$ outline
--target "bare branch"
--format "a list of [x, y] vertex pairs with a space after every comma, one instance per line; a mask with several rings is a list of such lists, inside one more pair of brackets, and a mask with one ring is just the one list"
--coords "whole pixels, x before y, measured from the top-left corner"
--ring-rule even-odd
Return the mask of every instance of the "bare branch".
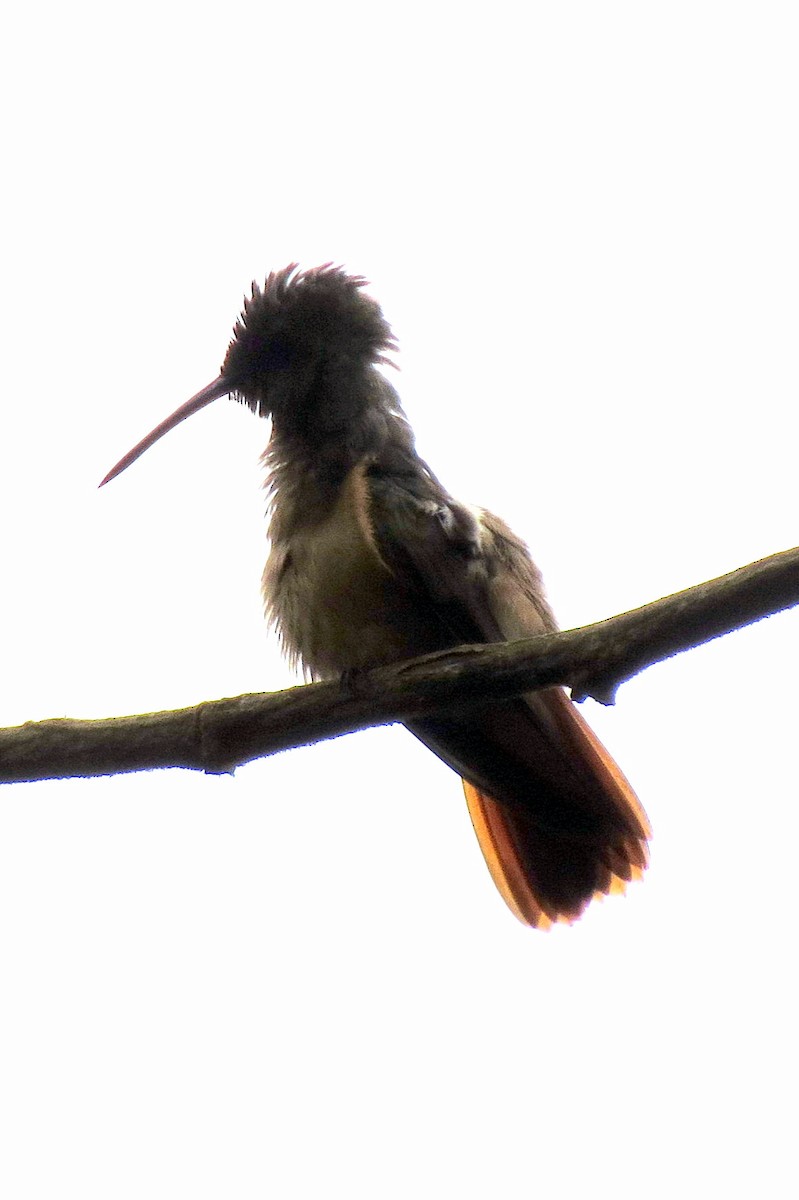
[[252, 759], [375, 725], [401, 721], [484, 697], [499, 698], [556, 685], [571, 687], [576, 700], [589, 696], [611, 704], [618, 686], [648, 666], [799, 603], [799, 547], [751, 564], [734, 572], [605, 621], [579, 629], [513, 643], [463, 647], [363, 673], [341, 683], [327, 682], [209, 702], [180, 710], [93, 721], [63, 719], [44, 721], [0, 730], [0, 782], [103, 775], [162, 767], [185, 767], [213, 773], [227, 772]]

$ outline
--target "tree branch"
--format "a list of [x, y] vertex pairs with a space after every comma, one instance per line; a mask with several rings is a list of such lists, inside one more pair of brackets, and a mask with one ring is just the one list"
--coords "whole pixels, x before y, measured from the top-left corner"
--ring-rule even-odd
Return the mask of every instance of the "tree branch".
[[556, 685], [571, 687], [575, 700], [591, 696], [606, 704], [612, 703], [618, 686], [648, 666], [799, 603], [799, 548], [792, 549], [624, 614], [587, 627], [517, 642], [463, 647], [359, 674], [342, 682], [315, 683], [274, 693], [254, 694], [208, 702], [180, 710], [93, 721], [56, 719], [0, 730], [0, 782], [103, 775], [162, 767], [183, 767], [221, 774], [256, 758], [375, 725], [410, 719], [479, 699], [507, 697]]

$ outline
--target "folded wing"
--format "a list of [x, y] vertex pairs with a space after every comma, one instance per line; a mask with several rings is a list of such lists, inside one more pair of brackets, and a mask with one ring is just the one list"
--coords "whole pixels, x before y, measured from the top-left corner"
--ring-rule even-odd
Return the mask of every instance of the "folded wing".
[[[410, 722], [408, 728], [462, 777], [473, 826], [494, 882], [511, 910], [523, 922], [542, 929], [557, 921], [576, 921], [593, 896], [622, 891], [628, 881], [640, 878], [647, 864], [648, 819], [628, 782], [562, 689], [551, 689], [506, 701], [485, 703], [480, 697], [443, 717]], [[538, 573], [524, 544], [493, 514], [471, 510], [451, 499], [431, 475], [415, 473], [405, 480], [375, 472], [372, 489], [375, 536], [385, 561], [404, 586], [418, 593], [419, 622], [438, 622], [442, 645], [512, 639], [552, 632], [556, 628]]]

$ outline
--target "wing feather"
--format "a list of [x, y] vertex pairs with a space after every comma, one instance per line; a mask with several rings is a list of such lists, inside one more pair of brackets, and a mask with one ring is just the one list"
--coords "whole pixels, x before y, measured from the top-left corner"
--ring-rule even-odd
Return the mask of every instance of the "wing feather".
[[[648, 862], [649, 821], [628, 781], [562, 689], [550, 689], [511, 700], [491, 703], [476, 701], [442, 718], [410, 722], [407, 728], [462, 776], [470, 815], [491, 876], [509, 908], [522, 922], [538, 928], [576, 920], [593, 897], [623, 891], [629, 881], [640, 878]], [[381, 556], [404, 587], [417, 596], [419, 622], [438, 624], [441, 648], [463, 642], [494, 641], [533, 636], [558, 628], [544, 595], [541, 578], [523, 542], [498, 518], [484, 511], [470, 509], [451, 498], [429, 472], [416, 468], [403, 477], [393, 463], [391, 472], [371, 471], [372, 518]]]

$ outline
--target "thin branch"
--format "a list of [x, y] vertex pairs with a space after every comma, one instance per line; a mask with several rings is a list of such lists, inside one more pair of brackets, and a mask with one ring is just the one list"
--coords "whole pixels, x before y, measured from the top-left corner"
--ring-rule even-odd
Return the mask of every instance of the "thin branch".
[[103, 775], [162, 767], [185, 767], [219, 774], [259, 757], [375, 725], [407, 720], [480, 698], [500, 698], [557, 685], [569, 686], [577, 700], [589, 696], [611, 704], [618, 686], [648, 666], [799, 603], [799, 548], [795, 548], [611, 619], [579, 629], [511, 643], [463, 647], [367, 672], [341, 682], [316, 683], [273, 693], [248, 695], [203, 703], [186, 709], [95, 721], [57, 719], [0, 730], [0, 782]]

